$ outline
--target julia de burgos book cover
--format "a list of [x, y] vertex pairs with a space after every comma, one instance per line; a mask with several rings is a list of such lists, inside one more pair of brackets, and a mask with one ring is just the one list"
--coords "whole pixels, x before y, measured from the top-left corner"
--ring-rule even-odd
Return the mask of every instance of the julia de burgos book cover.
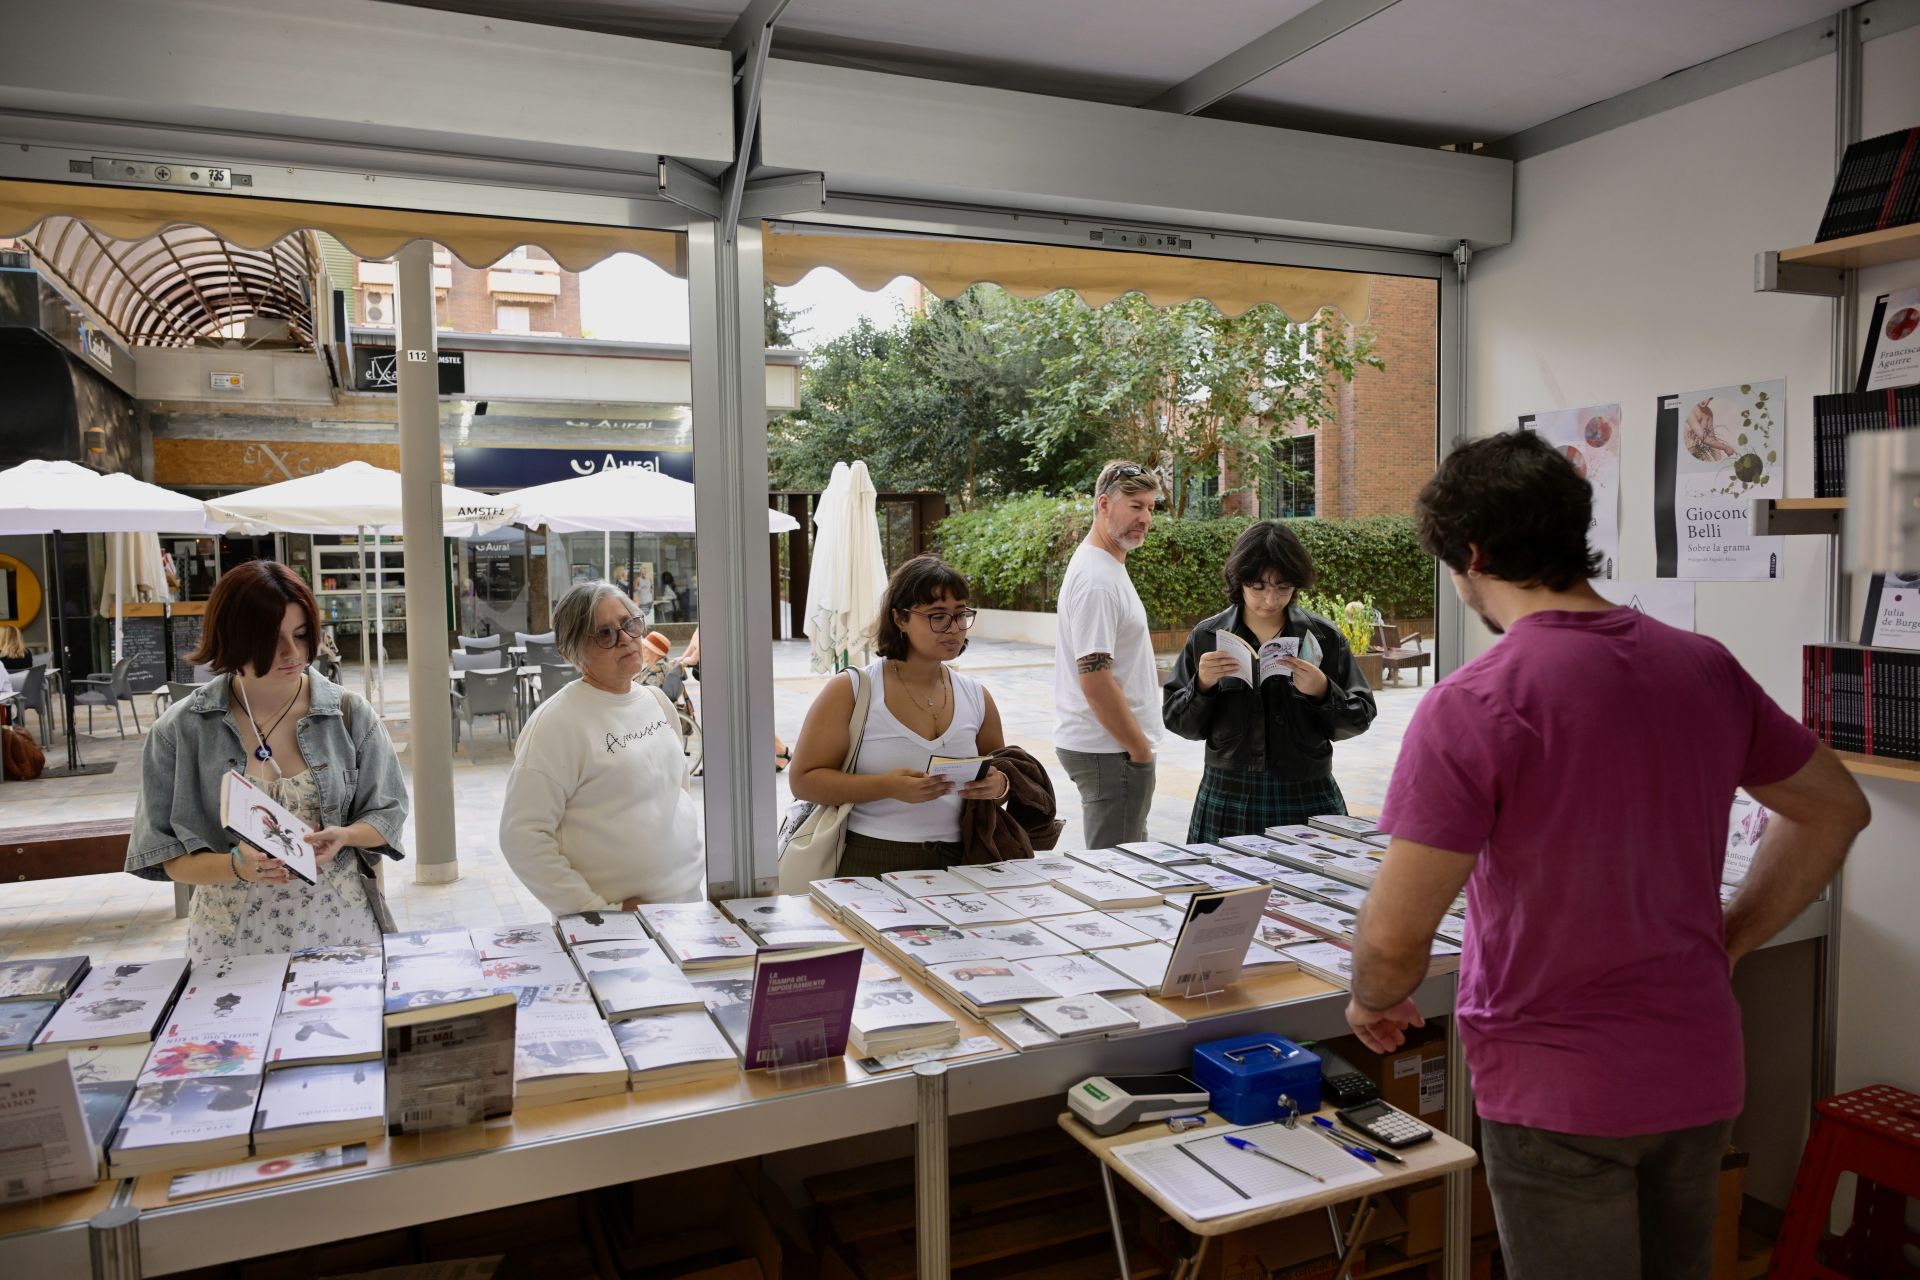
[[1661, 397], [1657, 403], [1655, 477], [1656, 577], [1687, 580], [1769, 580], [1781, 577], [1784, 538], [1752, 533], [1752, 510], [1756, 500], [1783, 497], [1787, 424], [1784, 379], [1735, 384]]
[[750, 1015], [743, 1055], [747, 1069], [787, 1066], [844, 1055], [865, 951], [860, 946], [851, 944], [795, 951], [761, 953], [756, 957]]

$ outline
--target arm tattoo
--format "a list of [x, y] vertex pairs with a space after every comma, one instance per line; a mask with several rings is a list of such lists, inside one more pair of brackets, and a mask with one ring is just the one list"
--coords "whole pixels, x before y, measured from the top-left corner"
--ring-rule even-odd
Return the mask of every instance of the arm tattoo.
[[1089, 674], [1112, 668], [1114, 664], [1113, 656], [1106, 653], [1095, 653], [1078, 658], [1077, 667], [1080, 674]]

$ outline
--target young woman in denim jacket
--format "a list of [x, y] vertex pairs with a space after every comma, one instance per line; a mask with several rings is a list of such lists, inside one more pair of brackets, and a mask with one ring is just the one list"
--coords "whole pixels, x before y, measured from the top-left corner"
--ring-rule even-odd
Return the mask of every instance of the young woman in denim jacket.
[[[317, 606], [303, 579], [273, 560], [237, 564], [219, 579], [208, 605], [200, 649], [186, 661], [210, 664], [218, 674], [192, 696], [178, 701], [155, 724], [146, 743], [126, 870], [142, 877], [194, 885], [187, 955], [196, 964], [235, 954], [287, 952], [308, 946], [376, 943], [393, 925], [372, 875], [374, 854], [398, 856], [409, 801], [392, 744], [368, 702], [307, 669], [317, 644]], [[312, 886], [292, 875], [284, 864], [229, 839], [219, 818], [222, 777], [236, 768], [317, 830], [303, 839], [313, 848], [321, 874]]]

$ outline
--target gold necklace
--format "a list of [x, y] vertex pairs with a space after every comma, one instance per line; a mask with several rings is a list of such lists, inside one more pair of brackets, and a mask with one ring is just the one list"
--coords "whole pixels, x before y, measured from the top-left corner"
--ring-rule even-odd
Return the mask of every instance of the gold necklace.
[[[945, 697], [927, 696], [926, 701], [926, 711], [932, 724], [937, 728], [940, 710], [944, 709]], [[897, 676], [901, 685], [916, 701], [916, 711], [918, 695], [905, 674], [904, 664], [895, 659]], [[949, 685], [945, 677], [945, 669], [943, 665], [936, 680], [937, 695], [945, 695], [949, 690]]]

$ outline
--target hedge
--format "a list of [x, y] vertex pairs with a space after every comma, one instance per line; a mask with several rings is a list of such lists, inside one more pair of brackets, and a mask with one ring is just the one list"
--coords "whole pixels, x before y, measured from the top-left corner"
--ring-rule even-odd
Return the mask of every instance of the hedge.
[[[1067, 561], [1091, 522], [1092, 500], [1035, 495], [945, 517], [934, 533], [942, 555], [969, 577], [978, 603], [991, 607], [1051, 611]], [[1346, 520], [1307, 518], [1287, 521], [1308, 548], [1320, 577], [1315, 594], [1349, 600], [1370, 594], [1385, 617], [1425, 618], [1434, 614], [1434, 561], [1421, 550], [1410, 518], [1383, 516]], [[1163, 517], [1155, 522], [1143, 547], [1129, 555], [1128, 568], [1154, 628], [1187, 627], [1225, 606], [1221, 569], [1235, 540], [1252, 521], [1249, 517], [1186, 519]]]

